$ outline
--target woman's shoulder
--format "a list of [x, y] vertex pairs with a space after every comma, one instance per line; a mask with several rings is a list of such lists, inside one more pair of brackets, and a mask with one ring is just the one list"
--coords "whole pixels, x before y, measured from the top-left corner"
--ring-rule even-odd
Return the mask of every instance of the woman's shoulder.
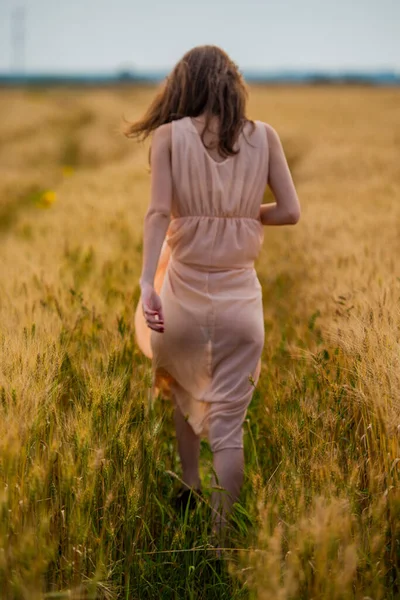
[[274, 144], [276, 139], [280, 139], [276, 131], [270, 124], [258, 119], [253, 120], [249, 120], [247, 121], [243, 130], [247, 139], [255, 142], [257, 146], [266, 146], [264, 145], [270, 146]]
[[259, 120], [255, 121], [264, 129], [267, 140], [269, 144], [273, 144], [280, 141], [279, 135], [277, 131], [273, 126], [266, 122]]
[[162, 143], [167, 143], [171, 144], [172, 136], [176, 136], [179, 130], [191, 129], [190, 124], [190, 117], [183, 117], [164, 124], [159, 126], [154, 130], [153, 135], [153, 140], [158, 139]]
[[152, 145], [156, 144], [158, 146], [171, 146], [172, 123], [166, 123], [159, 126], [154, 130], [153, 134]]
[[169, 122], [158, 126], [154, 131], [153, 136], [156, 136], [160, 138], [160, 139], [165, 138], [171, 135], [172, 124], [173, 123]]

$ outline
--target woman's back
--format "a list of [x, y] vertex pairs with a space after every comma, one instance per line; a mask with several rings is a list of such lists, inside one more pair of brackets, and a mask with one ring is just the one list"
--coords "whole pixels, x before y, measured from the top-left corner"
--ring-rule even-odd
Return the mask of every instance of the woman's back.
[[256, 120], [253, 132], [250, 121], [246, 123], [235, 144], [238, 153], [217, 162], [203, 144], [200, 133], [189, 116], [171, 123], [171, 163], [173, 190], [172, 201], [172, 221], [167, 235], [174, 259], [196, 268], [212, 270], [246, 268], [252, 267], [263, 241], [263, 228], [259, 218], [260, 207], [268, 176], [268, 149], [265, 126], [262, 122]]

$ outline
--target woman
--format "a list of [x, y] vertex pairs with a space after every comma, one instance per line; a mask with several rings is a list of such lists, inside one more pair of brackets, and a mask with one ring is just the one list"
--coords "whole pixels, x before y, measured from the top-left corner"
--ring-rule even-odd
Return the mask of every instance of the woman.
[[[174, 418], [186, 496], [192, 489], [200, 491], [199, 464], [200, 437], [207, 437], [212, 450], [216, 481], [223, 490], [214, 489], [211, 502], [217, 516], [213, 530], [219, 531], [241, 489], [244, 465], [242, 429], [247, 409], [260, 373], [260, 358], [264, 341], [264, 328], [261, 287], [253, 265], [263, 242], [263, 226], [293, 224], [299, 220], [300, 206], [278, 134], [270, 125], [260, 121], [252, 121], [245, 116], [247, 92], [238, 68], [225, 52], [216, 46], [207, 45], [193, 48], [179, 61], [143, 118], [129, 127], [128, 136], [143, 139], [153, 133], [151, 153], [151, 198], [144, 224], [143, 268], [140, 280], [141, 300], [136, 313], [136, 338], [144, 353], [153, 359], [154, 387], [169, 391], [174, 403]], [[276, 202], [272, 204], [261, 204], [267, 183], [273, 192]]]

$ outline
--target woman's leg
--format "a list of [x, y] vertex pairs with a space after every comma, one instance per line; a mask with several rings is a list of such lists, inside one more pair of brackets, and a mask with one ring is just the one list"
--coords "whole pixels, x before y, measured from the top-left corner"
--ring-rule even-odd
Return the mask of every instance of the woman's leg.
[[244, 467], [244, 453], [243, 448], [225, 448], [214, 452], [213, 457], [214, 473], [212, 485], [223, 488], [223, 490], [213, 489], [211, 501], [213, 510], [213, 532], [219, 534], [226, 524], [227, 517], [231, 510], [233, 503], [238, 500], [243, 481]]
[[238, 501], [244, 477], [244, 462], [243, 425], [250, 396], [248, 395], [231, 402], [220, 402], [212, 403], [210, 407], [209, 434], [209, 439], [213, 455], [214, 474], [212, 484], [222, 489], [213, 490], [211, 500], [213, 511], [213, 530], [215, 534], [220, 534], [225, 527], [227, 519], [234, 502]]
[[182, 466], [184, 483], [189, 487], [200, 489], [199, 463], [200, 447], [200, 437], [195, 434], [191, 426], [187, 421], [175, 401], [174, 404], [174, 420], [178, 446], [178, 450]]

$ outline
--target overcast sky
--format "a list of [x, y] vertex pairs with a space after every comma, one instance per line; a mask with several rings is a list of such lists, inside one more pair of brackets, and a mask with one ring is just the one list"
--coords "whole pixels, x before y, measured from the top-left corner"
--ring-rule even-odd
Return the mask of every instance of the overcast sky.
[[[270, 70], [316, 68], [321, 70], [382, 68], [400, 70], [400, 0], [125, 0], [0, 0], [0, 71], [5, 72], [22, 61], [27, 72], [106, 72], [127, 68], [142, 70], [170, 69], [187, 49], [199, 44], [217, 44], [226, 50], [240, 67]], [[25, 14], [25, 51], [23, 60], [13, 51], [12, 16], [16, 8], [23, 6]]]

